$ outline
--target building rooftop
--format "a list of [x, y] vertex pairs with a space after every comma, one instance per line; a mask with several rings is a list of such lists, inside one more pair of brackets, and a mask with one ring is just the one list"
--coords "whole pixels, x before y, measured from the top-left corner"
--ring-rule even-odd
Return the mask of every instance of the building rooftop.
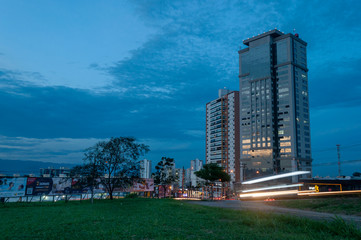
[[265, 32], [256, 36], [254, 36], [243, 41], [243, 44], [247, 45], [248, 46], [249, 46], [249, 42], [254, 41], [256, 40], [264, 37], [270, 35], [273, 37], [278, 37], [284, 35], [284, 33], [276, 29], [272, 29], [274, 30], [271, 30], [267, 32]]

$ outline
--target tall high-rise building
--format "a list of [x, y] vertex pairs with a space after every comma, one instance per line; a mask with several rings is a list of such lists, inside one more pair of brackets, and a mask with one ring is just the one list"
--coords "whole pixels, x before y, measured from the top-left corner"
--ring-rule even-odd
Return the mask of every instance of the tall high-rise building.
[[151, 161], [146, 159], [144, 159], [140, 161], [140, 178], [151, 178]]
[[231, 177], [231, 183], [238, 182], [240, 181], [240, 166], [239, 162], [240, 152], [239, 127], [239, 91], [232, 91], [225, 89], [220, 89], [218, 98], [206, 104], [206, 163], [216, 163], [224, 168]]
[[298, 34], [285, 34], [276, 29], [242, 41], [248, 47], [239, 51], [240, 107], [240, 131], [241, 149], [240, 160], [243, 167], [245, 163], [245, 178], [251, 178], [263, 175], [300, 170], [311, 170], [311, 152], [308, 83], [306, 49], [307, 43], [299, 38]]

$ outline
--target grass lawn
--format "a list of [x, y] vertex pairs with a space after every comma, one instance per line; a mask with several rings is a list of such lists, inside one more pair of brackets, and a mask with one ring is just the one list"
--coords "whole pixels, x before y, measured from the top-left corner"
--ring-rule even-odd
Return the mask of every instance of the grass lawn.
[[269, 205], [273, 205], [283, 207], [293, 208], [323, 212], [333, 213], [337, 214], [341, 214], [354, 215], [361, 216], [361, 197], [349, 197], [341, 197], [317, 198], [317, 197], [310, 199], [303, 199], [283, 200], [271, 202], [268, 202]]
[[0, 206], [0, 239], [122, 239], [252, 239], [361, 239], [361, 232], [351, 225], [344, 223], [340, 218], [332, 222], [319, 222], [293, 217], [246, 211], [242, 212], [238, 211], [187, 204], [181, 201], [162, 199], [120, 199], [118, 200], [99, 200], [92, 205], [87, 201], [78, 202], [36, 203], [11, 203]]

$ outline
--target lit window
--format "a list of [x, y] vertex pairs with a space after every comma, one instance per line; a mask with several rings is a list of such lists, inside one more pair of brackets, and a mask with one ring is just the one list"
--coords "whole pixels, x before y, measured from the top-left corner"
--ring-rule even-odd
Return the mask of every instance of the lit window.
[[280, 145], [282, 147], [287, 146], [291, 146], [291, 142], [281, 142]]

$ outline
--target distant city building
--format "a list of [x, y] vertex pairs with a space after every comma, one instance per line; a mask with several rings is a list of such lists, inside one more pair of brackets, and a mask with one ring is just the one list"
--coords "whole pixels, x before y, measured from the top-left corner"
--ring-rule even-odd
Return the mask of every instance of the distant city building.
[[193, 160], [191, 160], [190, 175], [190, 182], [191, 186], [195, 187], [199, 186], [200, 183], [204, 181], [203, 180], [199, 178], [195, 175], [195, 172], [201, 170], [201, 169], [203, 166], [203, 161], [197, 158]]
[[231, 183], [238, 182], [240, 181], [240, 139], [239, 128], [240, 124], [239, 117], [239, 92], [225, 89], [220, 89], [219, 91], [218, 98], [206, 104], [206, 163], [215, 163], [223, 167], [231, 177]]
[[183, 177], [183, 169], [181, 168], [175, 168], [175, 180], [174, 187], [182, 188], [180, 187], [182, 187]]
[[187, 168], [185, 171], [185, 185], [186, 187], [190, 187], [191, 185], [191, 168]]
[[[248, 47], [239, 51], [240, 107], [240, 125], [241, 151], [240, 160], [245, 166], [245, 178], [252, 178], [263, 175], [300, 170], [306, 170], [311, 171], [311, 150], [309, 104], [306, 48], [307, 43], [299, 38], [298, 34], [285, 34], [275, 29], [256, 36], [243, 41]], [[297, 182], [297, 177], [292, 180]], [[311, 175], [301, 177], [310, 177]]]
[[69, 177], [70, 175], [70, 171], [72, 171], [68, 168], [63, 167], [57, 168], [47, 167], [49, 168], [40, 168], [40, 176], [43, 177]]
[[140, 161], [140, 178], [151, 178], [151, 167], [152, 165], [150, 160], [145, 159]]

